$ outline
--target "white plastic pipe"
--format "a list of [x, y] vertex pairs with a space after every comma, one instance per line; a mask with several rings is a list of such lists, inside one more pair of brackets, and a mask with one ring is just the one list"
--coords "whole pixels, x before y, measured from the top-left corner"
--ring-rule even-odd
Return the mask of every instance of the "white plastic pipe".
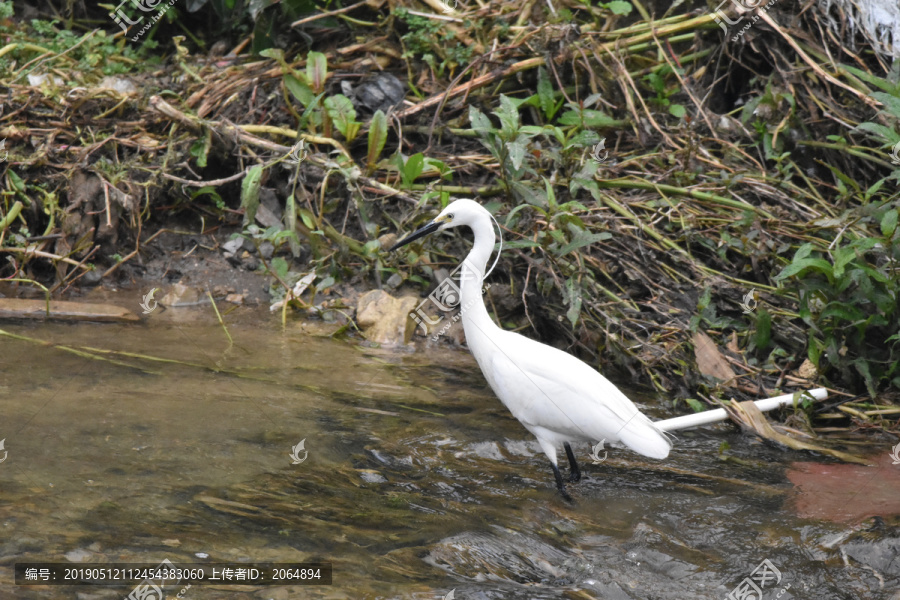
[[[702, 412], [654, 422], [657, 427], [663, 431], [673, 431], [696, 427], [726, 420], [728, 416], [725, 409], [720, 408]], [[772, 398], [754, 401], [762, 413], [779, 407], [793, 404], [794, 392]], [[806, 392], [817, 400], [825, 400], [828, 396], [828, 392], [823, 387]]]

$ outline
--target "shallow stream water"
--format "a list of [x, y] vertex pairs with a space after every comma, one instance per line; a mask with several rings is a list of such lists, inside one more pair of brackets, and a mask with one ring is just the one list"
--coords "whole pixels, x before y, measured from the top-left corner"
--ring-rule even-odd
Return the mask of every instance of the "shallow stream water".
[[[452, 349], [415, 351], [371, 348], [354, 339], [333, 339], [326, 324], [293, 323], [283, 332], [275, 317], [257, 313], [227, 315], [231, 344], [212, 314], [203, 308], [154, 314], [144, 323], [132, 325], [4, 323], [0, 329], [57, 344], [57, 348], [0, 336], [0, 438], [6, 441], [0, 464], [0, 598], [124, 599], [130, 587], [13, 585], [14, 563], [46, 561], [76, 564], [317, 561], [333, 563], [332, 586], [246, 586], [196, 585], [167, 592], [187, 599], [408, 598], [502, 599], [726, 599], [749, 578], [762, 586], [762, 599], [900, 599], [900, 538], [897, 518], [900, 468], [886, 459], [889, 449], [871, 448], [878, 466], [853, 470], [816, 455], [774, 448], [725, 424], [680, 433], [669, 459], [655, 462], [613, 447], [603, 461], [592, 461], [588, 445], [576, 448], [586, 479], [569, 487], [576, 502], [568, 505], [556, 494], [550, 469], [532, 437], [492, 395], [468, 352]], [[656, 401], [626, 390], [655, 419], [675, 416]], [[119, 351], [103, 360], [63, 350], [58, 345]], [[731, 461], [719, 460], [719, 446], [728, 442]], [[877, 497], [885, 500], [869, 509], [863, 501]], [[152, 361], [121, 352], [157, 357], [172, 362]], [[768, 577], [758, 577], [764, 560]]]

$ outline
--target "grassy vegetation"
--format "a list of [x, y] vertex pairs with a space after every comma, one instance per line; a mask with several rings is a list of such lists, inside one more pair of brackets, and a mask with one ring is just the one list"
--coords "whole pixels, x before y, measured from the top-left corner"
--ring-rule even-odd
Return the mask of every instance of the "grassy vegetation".
[[[25, 106], [32, 91], [17, 84], [27, 74], [51, 70], [73, 85], [92, 84], [108, 73], [128, 72], [144, 61], [146, 97], [90, 93], [82, 108], [95, 122], [66, 129], [53, 142], [67, 146], [61, 155], [27, 146], [28, 131], [40, 129], [40, 118], [5, 117], [0, 126], [11, 159], [0, 166], [5, 188], [0, 205], [0, 247], [8, 250], [0, 275], [44, 280], [73, 275], [47, 272], [47, 262], [81, 261], [94, 246], [90, 236], [41, 257], [22, 252], [35, 232], [56, 233], [65, 217], [67, 174], [86, 167], [140, 204], [120, 212], [120, 226], [133, 232], [154, 211], [177, 209], [235, 226], [234, 210], [243, 218], [243, 236], [276, 245], [276, 257], [264, 265], [280, 298], [306, 274], [316, 274], [307, 300], [346, 282], [399, 279], [425, 293], [439, 268], [453, 264], [467, 249], [462, 239], [414, 246], [402, 257], [384, 253], [383, 235], [409, 230], [455, 197], [478, 197], [498, 216], [507, 240], [491, 295], [501, 322], [617, 366], [671, 396], [710, 399], [721, 392], [772, 395], [781, 388], [809, 386], [806, 360], [819, 382], [890, 403], [900, 385], [900, 341], [898, 220], [900, 164], [892, 163], [890, 149], [900, 141], [900, 90], [896, 77], [871, 52], [853, 55], [822, 37], [811, 10], [790, 30], [759, 20], [738, 44], [730, 42], [706, 10], [652, 16], [640, 2], [565, 3], [553, 14], [543, 3], [466, 5], [440, 10], [440, 3], [314, 8], [312, 4], [282, 2], [254, 14], [225, 0], [209, 2], [217, 23], [236, 22], [230, 42], [250, 53], [216, 66], [194, 54], [214, 39], [212, 29], [165, 51], [151, 44], [131, 47], [120, 37], [92, 30], [79, 37], [46, 21], [3, 29], [0, 71], [16, 106]], [[363, 108], [352, 92], [387, 69], [405, 82], [407, 103], [389, 110]], [[735, 380], [718, 383], [699, 375], [691, 335], [696, 330], [710, 335], [737, 371]], [[262, 188], [278, 189], [286, 214], [278, 226], [258, 227], [253, 218]], [[50, 114], [65, 114], [70, 91], [52, 83], [39, 89]], [[87, 263], [109, 268], [113, 253], [94, 253]], [[154, 54], [166, 57], [159, 69], [144, 59]], [[189, 191], [169, 176], [198, 182]], [[289, 161], [302, 144], [303, 161]]]

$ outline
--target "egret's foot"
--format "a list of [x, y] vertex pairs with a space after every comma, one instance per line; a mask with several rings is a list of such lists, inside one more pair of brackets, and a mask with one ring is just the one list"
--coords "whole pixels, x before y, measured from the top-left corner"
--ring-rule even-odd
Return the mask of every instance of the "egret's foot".
[[581, 479], [581, 473], [570, 445], [567, 441], [563, 443], [570, 465], [570, 471], [569, 482], [579, 482]]
[[561, 474], [557, 465], [550, 463], [553, 470], [556, 481], [557, 488], [561, 495], [565, 500], [569, 502], [573, 502], [573, 500], [567, 491]]

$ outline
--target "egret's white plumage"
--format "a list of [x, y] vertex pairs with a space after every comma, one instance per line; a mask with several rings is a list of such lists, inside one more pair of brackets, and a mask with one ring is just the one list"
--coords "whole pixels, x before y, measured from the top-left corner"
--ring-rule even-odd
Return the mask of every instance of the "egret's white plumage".
[[557, 448], [563, 443], [572, 469], [572, 479], [578, 481], [580, 473], [568, 443], [577, 441], [621, 443], [642, 455], [659, 459], [667, 458], [671, 445], [670, 441], [629, 399], [601, 374], [572, 355], [497, 326], [490, 317], [482, 299], [482, 287], [486, 265], [494, 246], [495, 237], [490, 212], [472, 200], [460, 199], [452, 203], [430, 222], [394, 246], [396, 248], [432, 232], [458, 226], [467, 226], [474, 231], [474, 246], [463, 263], [460, 280], [462, 320], [468, 346], [494, 392], [511, 412], [536, 438], [551, 462], [560, 492], [568, 497], [558, 469]]

